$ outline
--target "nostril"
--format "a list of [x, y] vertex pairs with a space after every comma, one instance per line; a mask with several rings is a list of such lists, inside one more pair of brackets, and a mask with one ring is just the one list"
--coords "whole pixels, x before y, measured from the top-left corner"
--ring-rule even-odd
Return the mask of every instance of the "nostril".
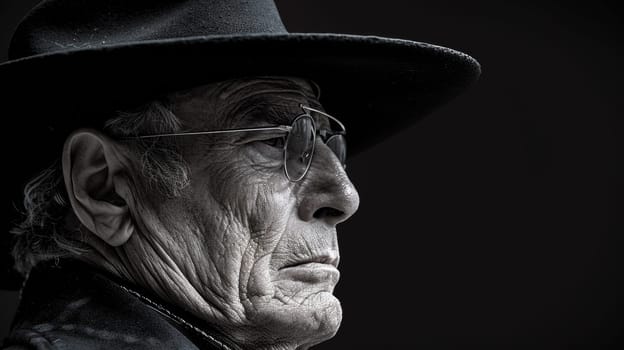
[[323, 207], [321, 208], [320, 208], [314, 212], [313, 216], [318, 219], [321, 218], [336, 217], [340, 217], [344, 215], [344, 212], [330, 207]]

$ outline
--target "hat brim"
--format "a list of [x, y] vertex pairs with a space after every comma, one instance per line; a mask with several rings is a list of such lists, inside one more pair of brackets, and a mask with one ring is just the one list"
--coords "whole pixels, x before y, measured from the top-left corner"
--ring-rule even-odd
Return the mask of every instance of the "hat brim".
[[[316, 82], [322, 89], [321, 102], [327, 110], [339, 117], [347, 125], [350, 151], [359, 151], [404, 125], [423, 117], [427, 112], [454, 97], [474, 82], [480, 74], [480, 67], [476, 60], [461, 52], [430, 44], [405, 40], [357, 35], [293, 33], [287, 34], [231, 36], [208, 36], [136, 42], [116, 45], [72, 49], [10, 61], [0, 66], [1, 84], [8, 89], [8, 100], [23, 108], [19, 116], [7, 122], [21, 130], [41, 128], [47, 130], [66, 130], [84, 126], [98, 126], [101, 121], [94, 116], [94, 111], [105, 117], [108, 112], [132, 106], [164, 93], [237, 77], [275, 75], [307, 78]], [[35, 113], [40, 111], [46, 111], [46, 115]]]
[[470, 86], [480, 75], [480, 66], [472, 57], [454, 50], [421, 42], [366, 36], [332, 34], [291, 33], [282, 34], [231, 36], [208, 36], [128, 43], [111, 46], [68, 48], [56, 52], [10, 61], [0, 65], [0, 81], [6, 113], [4, 123], [9, 135], [5, 137], [5, 149], [9, 149], [9, 160], [4, 164], [12, 170], [5, 173], [5, 181], [13, 186], [9, 197], [14, 201], [21, 195], [22, 185], [44, 167], [60, 156], [64, 139], [71, 130], [82, 127], [98, 127], [116, 110], [131, 107], [165, 93], [232, 78], [254, 76], [294, 76], [314, 80], [321, 88], [321, 102], [327, 111], [338, 117], [346, 126], [350, 154], [358, 152], [408, 124], [420, 119], [436, 107], [443, 104]]

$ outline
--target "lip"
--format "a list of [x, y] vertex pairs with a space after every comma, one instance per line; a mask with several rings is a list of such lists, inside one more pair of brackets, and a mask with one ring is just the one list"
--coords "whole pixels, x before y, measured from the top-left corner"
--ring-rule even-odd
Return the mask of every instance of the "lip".
[[333, 287], [338, 281], [340, 277], [340, 273], [335, 264], [329, 263], [311, 262], [307, 262], [299, 263], [287, 266], [279, 270], [280, 279], [287, 280], [296, 281], [313, 284], [321, 284]]
[[308, 258], [298, 260], [290, 264], [284, 266], [279, 270], [297, 267], [313, 266], [318, 264], [334, 266], [332, 267], [337, 269], [339, 261], [339, 256], [335, 255], [328, 254], [324, 255], [315, 256]]

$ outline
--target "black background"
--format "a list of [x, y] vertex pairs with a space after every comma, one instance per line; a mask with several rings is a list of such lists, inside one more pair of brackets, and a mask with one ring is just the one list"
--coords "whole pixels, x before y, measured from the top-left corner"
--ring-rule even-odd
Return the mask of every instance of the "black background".
[[[624, 271], [620, 267], [624, 240], [615, 185], [621, 183], [616, 143], [622, 116], [622, 12], [613, 1], [573, 2], [461, 1], [278, 0], [284, 22], [291, 32], [332, 32], [379, 35], [429, 42], [461, 50], [480, 60], [483, 76], [474, 88], [419, 123], [349, 160], [349, 172], [362, 197], [360, 211], [340, 229], [342, 279], [336, 291], [343, 304], [344, 318], [338, 335], [317, 349], [387, 348], [462, 349], [468, 345], [499, 348], [602, 348], [621, 340], [624, 330], [622, 304]], [[35, 0], [1, 1], [0, 6], [0, 61], [4, 61], [11, 31]], [[16, 301], [16, 293], [3, 292], [0, 337], [5, 335]]]

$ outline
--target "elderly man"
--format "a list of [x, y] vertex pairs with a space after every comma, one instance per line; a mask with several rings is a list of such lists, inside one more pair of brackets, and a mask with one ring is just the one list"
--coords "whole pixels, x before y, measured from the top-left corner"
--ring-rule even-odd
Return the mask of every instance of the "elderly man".
[[[341, 306], [332, 293], [339, 278], [336, 226], [357, 211], [360, 197], [345, 172], [347, 125], [356, 150], [454, 96], [478, 77], [478, 65], [472, 58], [452, 50], [421, 43], [380, 38], [324, 34], [290, 34], [285, 31], [272, 1], [181, 1], [46, 0], [23, 20], [12, 41], [11, 60], [0, 66], [0, 73], [11, 83], [10, 101], [23, 117], [14, 120], [16, 130], [31, 130], [50, 150], [37, 150], [37, 164], [48, 161], [54, 164], [28, 182], [23, 192], [24, 218], [13, 228], [15, 269], [28, 277], [22, 291], [21, 305], [6, 345], [11, 349], [77, 349], [108, 348], [181, 349], [305, 349], [333, 337], [341, 322]], [[327, 114], [319, 100], [322, 92], [325, 106], [337, 114]], [[33, 176], [25, 168], [15, 176]]]

